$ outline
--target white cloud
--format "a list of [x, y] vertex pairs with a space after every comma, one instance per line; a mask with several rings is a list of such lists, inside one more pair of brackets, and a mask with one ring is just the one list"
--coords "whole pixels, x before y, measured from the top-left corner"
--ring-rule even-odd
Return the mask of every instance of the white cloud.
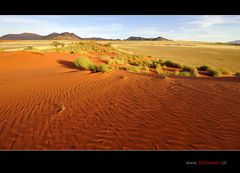
[[200, 18], [194, 21], [191, 21], [190, 24], [192, 24], [196, 26], [197, 27], [206, 28], [210, 27], [214, 25], [221, 24], [226, 22], [225, 18], [222, 16], [200, 16], [202, 17], [198, 17]]

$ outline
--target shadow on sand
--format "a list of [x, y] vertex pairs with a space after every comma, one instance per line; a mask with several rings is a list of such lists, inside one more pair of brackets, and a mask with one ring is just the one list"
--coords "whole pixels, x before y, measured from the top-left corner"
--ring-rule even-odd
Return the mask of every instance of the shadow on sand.
[[63, 66], [63, 67], [71, 69], [77, 69], [74, 63], [75, 62], [64, 60], [58, 60], [57, 62]]

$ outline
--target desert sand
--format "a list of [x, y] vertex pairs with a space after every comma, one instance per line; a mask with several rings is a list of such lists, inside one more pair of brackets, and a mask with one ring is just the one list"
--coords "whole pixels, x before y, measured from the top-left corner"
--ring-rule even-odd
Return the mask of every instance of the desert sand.
[[[74, 149], [83, 150], [200, 150], [219, 150], [240, 149], [240, 107], [240, 78], [232, 77], [209, 78], [189, 77], [169, 77], [163, 78], [156, 74], [140, 74], [117, 70], [110, 73], [93, 73], [75, 69], [73, 61], [78, 55], [63, 53], [43, 53], [16, 51], [14, 52], [0, 52], [0, 149], [29, 150], [57, 150], [61, 149], [70, 150]], [[98, 63], [97, 59], [91, 58]]]

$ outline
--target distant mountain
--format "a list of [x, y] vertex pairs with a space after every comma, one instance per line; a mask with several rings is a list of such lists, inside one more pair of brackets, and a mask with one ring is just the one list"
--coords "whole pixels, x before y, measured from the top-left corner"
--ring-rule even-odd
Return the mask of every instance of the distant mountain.
[[45, 41], [46, 40], [50, 40], [58, 36], [60, 34], [54, 32], [46, 36], [44, 36]]
[[138, 37], [132, 36], [128, 38], [125, 40], [139, 41], [155, 41], [168, 40], [168, 39], [162, 37], [150, 38]]
[[23, 33], [21, 34], [8, 34], [1, 37], [0, 36], [0, 40], [40, 40], [44, 39], [44, 36], [38, 35], [39, 34], [29, 33]]
[[73, 33], [65, 32], [63, 33], [52, 33], [46, 36], [39, 35], [32, 33], [13, 34], [8, 34], [1, 37], [0, 36], [0, 40], [80, 40], [81, 38]]
[[[54, 32], [50, 34], [45, 36], [32, 33], [11, 34], [9, 34], [5, 35], [1, 37], [0, 36], [0, 40], [96, 40], [109, 41], [113, 41], [115, 40], [118, 41], [122, 39], [109, 39], [98, 37], [82, 38], [77, 35], [73, 33], [66, 32], [60, 33], [56, 33]], [[143, 40], [155, 41], [160, 40], [168, 40], [168, 39], [161, 37], [151, 38], [137, 37], [133, 37], [133, 36], [126, 39], [124, 40], [136, 40], [134, 41]]]
[[234, 40], [236, 41], [227, 42], [230, 44], [240, 44], [240, 40]]
[[50, 34], [51, 36], [48, 35], [45, 39], [50, 40], [81, 40], [82, 38], [74, 34], [74, 33], [65, 32], [60, 34], [54, 33]]

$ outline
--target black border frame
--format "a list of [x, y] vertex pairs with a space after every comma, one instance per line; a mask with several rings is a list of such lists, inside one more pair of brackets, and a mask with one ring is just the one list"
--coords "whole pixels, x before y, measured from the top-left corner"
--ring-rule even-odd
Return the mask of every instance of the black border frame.
[[[68, 169], [76, 168], [82, 170], [83, 167], [89, 169], [109, 169], [113, 166], [117, 166], [110, 171], [113, 172], [126, 166], [130, 166], [136, 169], [146, 168], [150, 170], [155, 168], [156, 173], [167, 168], [167, 172], [174, 170], [181, 171], [181, 170], [194, 172], [198, 171], [207, 172], [229, 172], [239, 170], [240, 158], [240, 151], [4, 151], [0, 151], [0, 164], [9, 168], [19, 168], [12, 165], [21, 165], [21, 168], [26, 168], [26, 166], [37, 166], [36, 169], [41, 169], [44, 164], [58, 169], [64, 167], [68, 167]], [[240, 6], [237, 0], [220, 1], [201, 0], [197, 1], [191, 0], [180, 1], [174, 0], [138, 0], [109, 0], [104, 2], [100, 0], [80, 1], [56, 1], [44, 0], [37, 1], [29, 0], [11, 0], [1, 2], [1, 7], [0, 14], [3, 15], [204, 15], [240, 15]], [[186, 165], [186, 161], [227, 161], [227, 165]]]

